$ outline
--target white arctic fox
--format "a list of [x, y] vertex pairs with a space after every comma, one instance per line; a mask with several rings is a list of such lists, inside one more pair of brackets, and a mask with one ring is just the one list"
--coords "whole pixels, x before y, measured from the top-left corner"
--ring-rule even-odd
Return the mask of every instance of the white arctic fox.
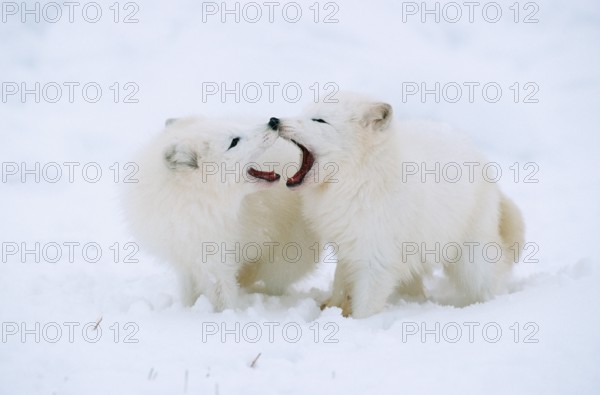
[[[392, 121], [392, 106], [356, 95], [340, 95], [338, 103], [311, 105], [300, 118], [281, 119], [271, 118], [270, 125], [283, 137], [295, 143], [302, 151], [302, 165], [299, 172], [286, 181], [289, 188], [297, 188], [303, 200], [304, 215], [323, 242], [336, 243], [338, 259], [332, 296], [325, 306], [341, 306], [344, 314], [361, 318], [382, 311], [388, 298], [398, 286], [412, 292], [422, 292], [422, 275], [431, 272], [434, 262], [442, 262], [445, 272], [457, 289], [461, 304], [482, 301], [492, 296], [522, 247], [524, 228], [519, 210], [499, 189], [497, 184], [484, 180], [481, 169], [487, 162], [466, 140], [446, 131], [439, 124]], [[441, 168], [449, 172], [444, 176], [440, 176]]]
[[279, 175], [274, 170], [273, 162], [281, 162], [280, 157], [289, 158], [296, 149], [265, 124], [255, 125], [233, 120], [220, 120], [190, 117], [167, 122], [166, 129], [141, 151], [136, 162], [139, 166], [138, 183], [127, 185], [124, 194], [124, 209], [129, 223], [137, 238], [145, 248], [174, 265], [177, 270], [184, 304], [191, 306], [201, 294], [205, 294], [217, 310], [236, 307], [238, 303], [238, 283], [254, 289], [262, 283], [261, 290], [273, 294], [281, 293], [286, 287], [312, 268], [316, 263], [311, 254], [290, 257], [282, 252], [287, 243], [294, 243], [301, 249], [308, 249], [314, 239], [303, 225], [299, 198], [282, 184], [278, 186]]

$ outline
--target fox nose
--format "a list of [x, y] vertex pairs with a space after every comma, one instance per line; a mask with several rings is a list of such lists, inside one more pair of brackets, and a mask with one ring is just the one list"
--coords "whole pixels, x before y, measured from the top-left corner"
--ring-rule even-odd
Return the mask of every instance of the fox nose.
[[269, 122], [268, 125], [272, 130], [277, 131], [280, 123], [280, 121], [278, 118], [272, 117]]

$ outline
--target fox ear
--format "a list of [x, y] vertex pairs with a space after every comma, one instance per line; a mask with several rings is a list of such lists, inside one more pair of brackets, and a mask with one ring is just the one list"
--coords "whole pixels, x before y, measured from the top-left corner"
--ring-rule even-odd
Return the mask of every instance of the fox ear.
[[171, 170], [192, 169], [199, 169], [198, 160], [198, 154], [189, 147], [181, 143], [175, 143], [168, 147], [164, 152], [164, 159], [166, 164]]
[[364, 121], [366, 125], [377, 131], [382, 131], [386, 130], [391, 122], [393, 112], [391, 104], [380, 102], [370, 105], [365, 115]]

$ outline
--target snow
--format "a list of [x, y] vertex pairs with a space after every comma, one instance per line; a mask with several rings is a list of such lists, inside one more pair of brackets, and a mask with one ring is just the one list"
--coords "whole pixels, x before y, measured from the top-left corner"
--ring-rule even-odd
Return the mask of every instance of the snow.
[[[600, 390], [599, 287], [596, 220], [600, 217], [599, 138], [598, 122], [600, 7], [592, 0], [572, 2], [537, 1], [539, 23], [513, 23], [512, 1], [499, 1], [504, 15], [498, 23], [487, 23], [477, 8], [470, 24], [464, 7], [460, 22], [421, 23], [418, 14], [402, 22], [402, 2], [339, 0], [338, 23], [313, 23], [312, 2], [299, 1], [304, 17], [296, 24], [286, 22], [276, 8], [273, 24], [268, 22], [265, 6], [260, 22], [221, 23], [218, 14], [202, 22], [202, 1], [137, 2], [139, 23], [113, 23], [112, 2], [99, 1], [104, 17], [97, 23], [86, 23], [77, 7], [72, 24], [63, 16], [60, 22], [23, 23], [2, 4], [0, 67], [4, 94], [9, 82], [44, 85], [54, 81], [64, 88], [58, 104], [10, 95], [0, 103], [2, 176], [0, 237], [3, 248], [47, 248], [37, 263], [34, 254], [3, 256], [0, 265], [0, 394], [149, 394], [384, 393], [595, 394]], [[527, 226], [527, 240], [539, 247], [534, 262], [518, 264], [510, 292], [484, 303], [458, 309], [438, 302], [394, 298], [384, 312], [362, 321], [342, 317], [338, 309], [320, 310], [318, 301], [326, 296], [333, 270], [330, 264], [285, 296], [245, 295], [241, 309], [215, 313], [203, 297], [191, 308], [181, 307], [172, 271], [127, 243], [134, 241], [124, 225], [117, 195], [134, 150], [158, 131], [166, 118], [190, 114], [223, 115], [235, 113], [270, 116], [294, 114], [312, 97], [311, 85], [318, 82], [322, 89], [327, 82], [392, 102], [397, 118], [427, 118], [446, 122], [468, 134], [492, 161], [500, 163], [505, 173], [499, 185], [522, 208]], [[258, 103], [201, 97], [203, 82], [225, 82], [230, 89], [236, 83], [295, 82], [304, 89], [300, 103], [287, 103], [278, 92], [270, 104], [266, 88]], [[409, 96], [403, 103], [402, 82], [457, 84], [467, 82], [498, 83], [504, 92], [498, 103], [487, 103], [477, 89], [473, 104], [464, 97], [457, 103]], [[56, 184], [10, 172], [24, 161], [29, 169], [56, 161], [64, 174]], [[90, 81], [101, 85], [103, 97], [96, 103], [87, 103], [79, 88]], [[87, 182], [80, 171], [87, 162], [101, 168], [102, 175], [97, 183]], [[538, 84], [537, 103], [523, 103], [526, 82]], [[538, 164], [537, 183], [522, 183], [528, 161]], [[123, 103], [127, 81], [138, 85], [137, 103]], [[72, 104], [68, 100], [64, 82], [79, 82]], [[95, 263], [93, 246], [84, 257], [83, 245], [96, 242], [103, 253]], [[509, 167], [517, 161], [522, 170], [519, 182], [514, 182]], [[55, 264], [43, 258], [53, 256], [57, 242], [63, 255]], [[519, 81], [521, 98], [515, 104], [510, 86]], [[119, 2], [121, 20], [136, 8]], [[77, 162], [71, 183], [65, 162]], [[112, 85], [119, 82], [119, 103], [114, 103]], [[333, 11], [320, 2], [320, 20]], [[113, 181], [115, 162], [120, 168], [117, 184]], [[130, 252], [138, 262], [125, 261]], [[533, 9], [521, 9], [521, 19]], [[458, 327], [462, 336], [453, 343]]]

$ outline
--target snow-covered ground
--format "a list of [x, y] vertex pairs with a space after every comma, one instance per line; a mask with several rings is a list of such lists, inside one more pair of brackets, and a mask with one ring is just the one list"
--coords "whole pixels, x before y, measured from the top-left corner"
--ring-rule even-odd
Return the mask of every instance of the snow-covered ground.
[[[40, 23], [24, 11], [22, 2], [1, 2], [0, 78], [3, 86], [0, 113], [2, 180], [0, 187], [2, 261], [0, 265], [0, 394], [88, 394], [445, 393], [597, 394], [600, 390], [600, 295], [596, 221], [600, 219], [599, 134], [600, 5], [595, 0], [478, 3], [469, 22], [469, 7], [459, 1], [462, 18], [455, 24], [456, 5], [439, 4], [440, 23], [431, 14], [421, 23], [421, 2], [343, 0], [334, 2], [239, 3], [239, 24], [232, 13], [221, 23], [221, 2], [145, 0], [141, 2], [82, 2], [71, 11], [65, 3], [39, 4]], [[393, 104], [397, 118], [429, 118], [449, 123], [471, 136], [488, 157], [504, 169], [500, 187], [519, 204], [525, 217], [532, 260], [518, 264], [511, 292], [486, 303], [457, 308], [438, 303], [395, 298], [382, 313], [363, 320], [342, 318], [338, 309], [319, 310], [318, 301], [326, 295], [333, 269], [329, 263], [303, 285], [284, 297], [245, 296], [243, 309], [214, 313], [204, 297], [192, 308], [181, 307], [172, 271], [136, 248], [122, 218], [116, 193], [131, 169], [125, 167], [138, 146], [159, 131], [166, 118], [190, 114], [218, 115], [247, 114], [269, 117], [295, 113], [313, 97], [315, 84], [327, 92], [335, 88], [364, 92]], [[225, 83], [229, 90], [238, 81], [248, 99], [254, 97], [254, 86], [262, 86], [262, 97], [255, 103], [228, 95], [224, 104], [217, 94], [202, 98], [207, 89]], [[303, 88], [299, 103], [286, 103], [281, 88], [287, 83]], [[439, 81], [441, 100], [407, 93], [416, 86], [431, 89]], [[39, 81], [39, 104], [32, 92], [21, 99], [22, 87], [33, 90]], [[277, 82], [271, 104], [266, 83]], [[536, 170], [537, 183], [524, 182], [527, 175]], [[496, 89], [503, 89], [499, 101], [489, 104]], [[294, 19], [297, 7], [303, 12], [297, 24], [286, 21]], [[498, 6], [503, 13], [497, 23], [491, 21]], [[456, 85], [462, 88], [462, 97], [454, 104]], [[254, 24], [256, 5], [260, 6], [262, 18]], [[99, 7], [103, 15], [96, 24], [91, 21]], [[97, 102], [92, 102], [98, 85], [103, 91]], [[474, 88], [473, 103], [469, 99], [469, 82]], [[481, 87], [491, 83], [485, 98]], [[58, 85], [63, 95], [54, 102]], [[515, 183], [514, 162], [520, 170]]]

